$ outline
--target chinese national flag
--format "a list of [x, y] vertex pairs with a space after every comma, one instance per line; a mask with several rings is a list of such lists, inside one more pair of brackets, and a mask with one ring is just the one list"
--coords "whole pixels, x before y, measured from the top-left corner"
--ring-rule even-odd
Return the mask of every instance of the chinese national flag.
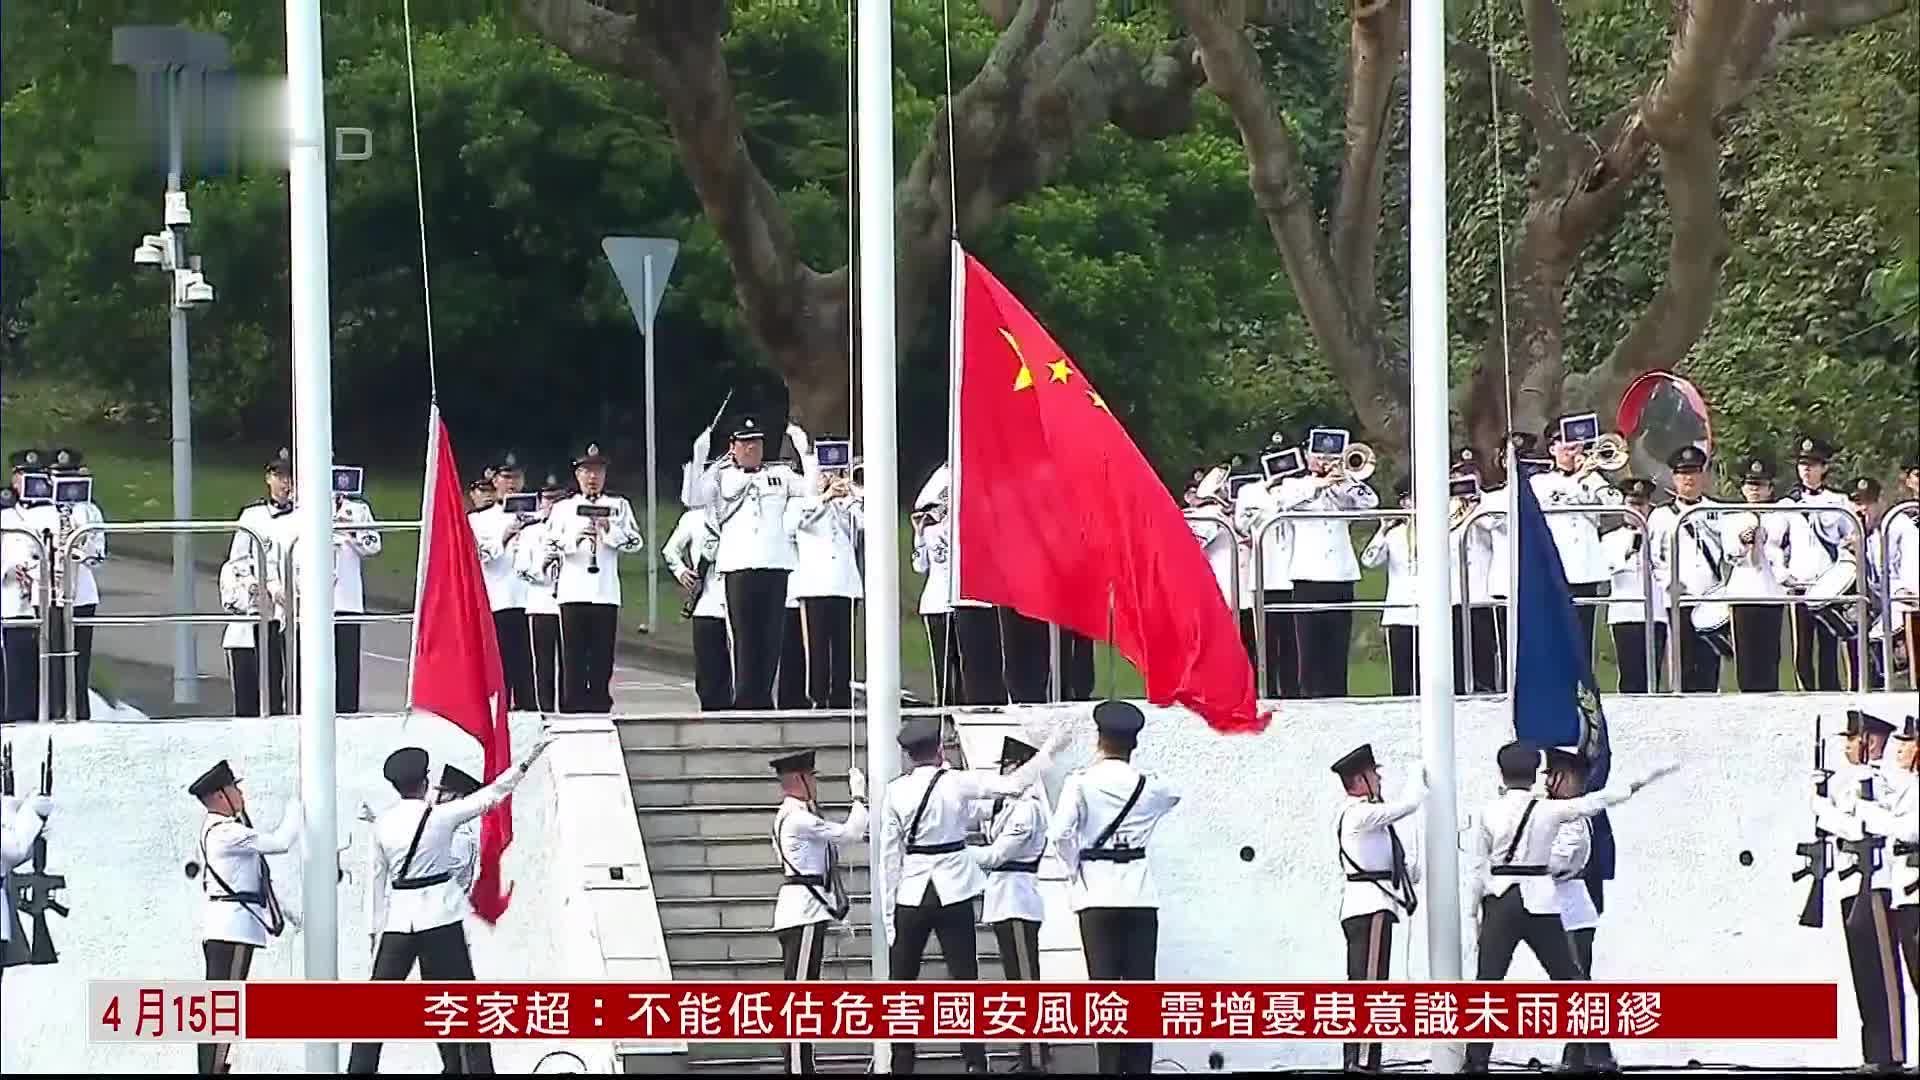
[[[475, 539], [468, 521], [457, 465], [443, 421], [436, 406], [431, 409], [420, 557], [421, 571], [412, 661], [411, 708], [441, 716], [473, 736], [483, 746], [483, 781], [490, 782], [510, 767], [512, 755], [503, 668]], [[482, 819], [480, 859], [470, 898], [474, 913], [491, 925], [504, 913], [511, 897], [501, 878], [500, 860], [512, 837], [511, 798], [486, 813]]]
[[1185, 705], [1219, 732], [1252, 732], [1264, 729], [1268, 717], [1256, 709], [1253, 670], [1240, 638], [1239, 628], [1179, 507], [1087, 377], [1006, 287], [955, 244], [956, 274], [964, 273], [959, 320], [957, 451], [954, 476], [958, 591], [962, 597], [1008, 607], [1099, 640], [1108, 639], [1110, 598], [1112, 643], [1143, 675], [1151, 703]]

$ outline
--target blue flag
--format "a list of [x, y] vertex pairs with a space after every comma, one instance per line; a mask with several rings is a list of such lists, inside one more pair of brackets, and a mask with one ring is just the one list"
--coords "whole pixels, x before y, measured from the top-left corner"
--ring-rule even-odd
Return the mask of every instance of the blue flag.
[[[1516, 737], [1543, 747], [1574, 747], [1589, 760], [1588, 791], [1604, 788], [1610, 775], [1611, 754], [1606, 719], [1577, 613], [1555, 542], [1529, 481], [1523, 477], [1511, 484], [1515, 508], [1514, 547], [1518, 580], [1515, 613], [1515, 673], [1512, 705]], [[1604, 813], [1594, 818], [1592, 846], [1586, 877], [1590, 880], [1612, 880], [1615, 867], [1615, 846], [1610, 824]]]

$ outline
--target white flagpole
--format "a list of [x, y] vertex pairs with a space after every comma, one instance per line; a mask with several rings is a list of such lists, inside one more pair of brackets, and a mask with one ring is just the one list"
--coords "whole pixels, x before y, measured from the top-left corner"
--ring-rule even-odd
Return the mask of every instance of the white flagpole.
[[[1429, 978], [1442, 981], [1460, 979], [1463, 965], [1453, 694], [1450, 560], [1439, 556], [1449, 550], [1447, 471], [1449, 458], [1445, 76], [1445, 11], [1443, 0], [1414, 0], [1411, 27], [1411, 257], [1412, 405], [1416, 546], [1425, 556], [1417, 561], [1419, 673], [1423, 755], [1430, 788], [1424, 811], [1428, 861], [1426, 901]], [[1459, 1047], [1437, 1043], [1432, 1050], [1437, 1072], [1458, 1071]]]
[[[305, 907], [304, 976], [311, 980], [332, 980], [338, 975], [336, 772], [332, 509], [331, 378], [324, 94], [319, 0], [287, 0], [291, 319], [294, 368], [298, 543], [306, 553], [299, 566], [301, 803], [304, 810], [302, 901]], [[338, 1044], [308, 1043], [305, 1059], [309, 1073], [338, 1072]]]
[[[865, 503], [867, 775], [874, 797], [899, 771], [900, 756], [896, 741], [900, 722], [900, 589], [898, 555], [899, 499], [896, 418], [894, 159], [892, 122], [891, 0], [862, 0], [857, 4], [856, 117], [859, 325], [866, 474]], [[872, 973], [877, 980], [888, 975], [888, 947], [883, 916], [887, 889], [875, 822], [870, 834], [871, 867]], [[875, 1043], [876, 1064], [880, 1063], [887, 1044]]]
[[[426, 456], [418, 538], [414, 612], [421, 611], [425, 585], [428, 559], [433, 532], [433, 508], [437, 491], [440, 415], [436, 400], [430, 403], [427, 429]], [[403, 724], [411, 717], [416, 658], [418, 652], [419, 622], [417, 618], [410, 625], [410, 640], [407, 661], [407, 691]]]
[[[947, 511], [949, 545], [948, 568], [950, 610], [957, 606], [960, 596], [960, 554], [962, 550], [958, 509], [961, 468], [960, 441], [960, 388], [964, 342], [965, 282], [965, 254], [957, 236], [950, 241], [949, 409], [948, 456], [949, 501]], [[951, 690], [945, 690], [942, 695], [943, 701], [952, 699]], [[942, 671], [941, 678], [951, 677], [952, 671]], [[944, 658], [934, 657], [933, 662], [939, 666]]]

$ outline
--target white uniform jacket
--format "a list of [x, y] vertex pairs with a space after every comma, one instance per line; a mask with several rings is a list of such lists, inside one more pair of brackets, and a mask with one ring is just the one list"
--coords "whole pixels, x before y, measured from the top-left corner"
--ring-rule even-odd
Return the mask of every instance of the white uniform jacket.
[[1413, 525], [1407, 521], [1385, 523], [1375, 534], [1361, 553], [1360, 563], [1367, 568], [1386, 566], [1388, 579], [1384, 600], [1389, 606], [1381, 615], [1381, 626], [1416, 626], [1418, 621], [1417, 598], [1417, 571], [1412, 543]]
[[796, 599], [816, 597], [845, 597], [857, 599], [864, 595], [859, 555], [863, 531], [864, 500], [852, 495], [830, 498], [821, 493], [788, 502], [787, 518], [796, 548], [796, 562], [790, 582], [790, 594]]
[[952, 549], [950, 541], [950, 522], [942, 519], [922, 526], [915, 531], [911, 561], [913, 569], [925, 577], [918, 609], [923, 616], [950, 613], [953, 607], [952, 596]]
[[[562, 555], [557, 598], [558, 604], [594, 604], [618, 606], [621, 602], [619, 555], [642, 552], [644, 543], [631, 506], [626, 498], [605, 493], [594, 497], [576, 494], [553, 505], [547, 521], [548, 539], [558, 543]], [[609, 507], [612, 516], [602, 519], [605, 530], [597, 531], [593, 519], [580, 515], [580, 508], [591, 505]], [[590, 571], [597, 564], [598, 573]]]
[[[1551, 854], [1561, 826], [1578, 818], [1591, 817], [1630, 798], [1629, 788], [1610, 788], [1571, 799], [1548, 799], [1542, 794], [1510, 788], [1483, 808], [1473, 825], [1470, 851], [1475, 869], [1472, 880], [1475, 897], [1499, 898], [1518, 884], [1526, 912], [1557, 916], [1561, 915], [1556, 884], [1551, 874]], [[1503, 867], [1530, 871], [1521, 875], [1495, 872]], [[1517, 844], [1513, 841], [1524, 816], [1526, 824]]]
[[548, 568], [558, 569], [559, 553], [550, 539], [548, 520], [539, 520], [528, 525], [518, 536], [513, 552], [513, 570], [527, 584], [522, 596], [528, 615], [558, 615], [557, 578]]
[[[1413, 814], [1422, 804], [1427, 794], [1424, 785], [1417, 782], [1396, 801], [1376, 801], [1349, 795], [1343, 804], [1336, 825], [1338, 867], [1344, 881], [1340, 914], [1342, 920], [1386, 910], [1398, 918], [1411, 914], [1399, 890], [1410, 892], [1421, 876], [1415, 854], [1398, 838], [1394, 825]], [[1392, 877], [1395, 847], [1399, 847], [1409, 877], [1404, 885]], [[1356, 875], [1365, 875], [1366, 880], [1354, 880]]]
[[[270, 605], [269, 619], [284, 624], [287, 617], [283, 559], [294, 532], [293, 503], [277, 506], [263, 499], [243, 507], [235, 526], [256, 533], [265, 552], [265, 566], [258, 564], [258, 550], [250, 533], [237, 530], [230, 544], [227, 560], [221, 572], [222, 602], [227, 611], [241, 615], [257, 615], [263, 602]], [[229, 623], [223, 637], [223, 648], [255, 648], [255, 620]]]
[[1285, 591], [1293, 589], [1293, 570], [1295, 543], [1295, 523], [1283, 518], [1274, 523], [1274, 519], [1281, 509], [1278, 489], [1264, 480], [1245, 484], [1235, 497], [1232, 518], [1236, 531], [1246, 540], [1238, 546], [1242, 575], [1243, 610], [1252, 608], [1255, 587], [1253, 564], [1256, 531], [1260, 533], [1259, 554], [1260, 588], [1269, 591]]
[[[19, 507], [21, 526], [37, 535], [53, 534], [53, 541], [48, 547], [48, 560], [57, 561], [64, 557], [64, 538], [72, 535], [84, 526], [105, 524], [104, 516], [93, 502], [70, 504], [65, 511], [51, 502], [40, 502]], [[83, 606], [98, 603], [99, 595], [93, 568], [101, 564], [107, 556], [106, 533], [94, 532], [82, 539], [75, 549], [72, 580], [64, 582], [60, 595], [55, 597], [55, 603], [61, 606]]]
[[887, 783], [880, 808], [880, 852], [887, 882], [897, 883], [885, 907], [890, 927], [892, 908], [897, 905], [919, 906], [931, 886], [943, 905], [983, 895], [987, 877], [964, 844], [975, 801], [1021, 794], [1045, 766], [1039, 756], [1011, 773], [1004, 775], [923, 764]]
[[802, 457], [802, 473], [781, 462], [769, 461], [749, 473], [725, 458], [706, 469], [693, 483], [693, 501], [688, 505], [706, 507], [719, 532], [717, 564], [722, 574], [743, 570], [793, 570], [794, 547], [787, 521], [788, 505], [816, 489], [815, 470], [810, 457]]
[[[435, 805], [419, 799], [403, 799], [377, 816], [373, 825], [370, 881], [371, 927], [378, 932], [418, 932], [461, 921], [467, 909], [466, 888], [458, 879], [472, 861], [469, 847], [457, 838], [461, 828], [507, 798], [527, 774], [516, 765], [475, 793]], [[404, 888], [395, 887], [402, 881], [422, 884]], [[405, 858], [410, 847], [414, 848], [410, 862]]]
[[[1728, 567], [1717, 514], [1712, 512], [1694, 513], [1681, 522], [1678, 509], [1687, 505], [1676, 501], [1654, 509], [1649, 516], [1649, 542], [1653, 543], [1653, 567], [1656, 580], [1663, 590], [1677, 591], [1686, 596], [1699, 596], [1710, 591], [1723, 582]], [[1674, 563], [1671, 549], [1677, 529], [1679, 536], [1678, 564]], [[1716, 501], [1702, 498], [1696, 505], [1714, 506]]]
[[[1553, 537], [1569, 584], [1577, 585], [1598, 583], [1607, 579], [1606, 567], [1599, 548], [1599, 515], [1561, 512], [1543, 514]], [[1533, 475], [1530, 480], [1535, 495], [1543, 511], [1556, 507], [1618, 505], [1622, 500], [1621, 493], [1596, 471], [1582, 475], [1562, 472], [1556, 468]]]
[[[1309, 520], [1294, 522], [1293, 555], [1290, 577], [1297, 581], [1336, 582], [1356, 582], [1360, 575], [1350, 534], [1350, 522], [1343, 520]], [[1379, 504], [1378, 494], [1363, 482], [1339, 480], [1327, 484], [1320, 478], [1302, 476], [1283, 480], [1275, 497], [1282, 511], [1355, 511], [1376, 509]]]
[[1601, 540], [1603, 555], [1611, 576], [1607, 617], [1609, 625], [1628, 623], [1666, 623], [1668, 619], [1668, 602], [1657, 572], [1651, 572], [1653, 596], [1650, 612], [1642, 603], [1643, 579], [1640, 554], [1645, 542], [1645, 534], [1634, 524], [1609, 531]]
[[209, 814], [201, 827], [203, 905], [202, 938], [206, 940], [265, 946], [279, 928], [280, 904], [273, 894], [266, 856], [290, 852], [298, 839], [302, 826], [302, 807], [298, 803], [288, 805], [277, 829], [264, 833], [229, 816]]
[[1582, 877], [1591, 856], [1592, 827], [1590, 818], [1578, 817], [1562, 824], [1555, 836], [1548, 862], [1563, 928], [1569, 931], [1592, 929], [1599, 924], [1599, 915], [1586, 882]]
[[684, 511], [663, 547], [663, 556], [670, 572], [677, 578], [696, 572], [704, 565], [704, 580], [701, 594], [693, 610], [694, 618], [726, 618], [725, 592], [714, 556], [718, 545], [718, 536], [710, 527], [707, 511], [700, 506]]
[[[1139, 772], [1129, 762], [1104, 758], [1071, 775], [1063, 785], [1048, 836], [1070, 873], [1070, 902], [1075, 911], [1101, 907], [1159, 907], [1149, 870], [1145, 852], [1159, 820], [1179, 803], [1181, 797], [1165, 781]], [[1113, 856], [1115, 851], [1138, 851], [1140, 855]], [[1121, 811], [1132, 798], [1133, 804], [1122, 819]], [[1107, 841], [1096, 845], [1104, 833]]]
[[984, 836], [988, 843], [968, 848], [970, 855], [988, 876], [981, 920], [989, 924], [1011, 919], [1044, 922], [1045, 906], [1038, 886], [1038, 867], [1047, 847], [1044, 791], [1037, 785], [1019, 797], [998, 799], [980, 806], [985, 810]]
[[830, 910], [829, 905], [845, 902], [845, 898], [836, 894], [832, 878], [841, 851], [865, 839], [869, 813], [865, 801], [855, 801], [843, 824], [829, 821], [801, 799], [790, 796], [783, 800], [774, 818], [774, 847], [784, 877], [790, 879], [781, 885], [775, 903], [771, 928], [776, 931], [845, 917]]
[[15, 891], [11, 876], [13, 870], [27, 861], [31, 855], [33, 844], [43, 830], [44, 822], [26, 801], [8, 795], [0, 804], [0, 943], [11, 939], [11, 927], [15, 918], [13, 900]]
[[470, 513], [468, 521], [474, 533], [490, 607], [495, 612], [525, 608], [529, 582], [515, 570], [517, 550], [534, 521], [522, 521], [520, 515], [508, 513], [502, 503]]

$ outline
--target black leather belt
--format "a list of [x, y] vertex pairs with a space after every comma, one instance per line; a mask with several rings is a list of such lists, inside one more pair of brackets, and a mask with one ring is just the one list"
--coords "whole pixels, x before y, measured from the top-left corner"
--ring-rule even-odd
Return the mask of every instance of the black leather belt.
[[824, 887], [828, 884], [824, 875], [813, 875], [791, 874], [784, 877], [783, 883], [787, 885], [793, 885], [819, 887]]
[[1346, 875], [1347, 882], [1391, 882], [1394, 876], [1392, 870], [1377, 870], [1373, 871], [1365, 871], [1351, 872]]
[[1920, 844], [1911, 843], [1896, 841], [1893, 845], [1892, 851], [1894, 856], [1905, 856], [1912, 855], [1920, 851]]
[[392, 888], [397, 891], [406, 891], [417, 890], [439, 885], [452, 880], [452, 871], [418, 877], [397, 879], [392, 883]]
[[990, 873], [1007, 873], [1012, 872], [1037, 873], [1040, 865], [1040, 860], [1036, 859], [1031, 861], [1017, 862], [1010, 862], [991, 868]]
[[921, 845], [908, 845], [905, 853], [915, 855], [944, 855], [963, 851], [967, 846], [964, 840], [946, 843]]
[[1541, 877], [1550, 876], [1550, 871], [1548, 867], [1535, 865], [1497, 865], [1490, 868], [1490, 875], [1497, 877]]
[[209, 895], [209, 899], [218, 902], [230, 902], [257, 905], [264, 905], [266, 901], [265, 894], [261, 892], [235, 892], [231, 893]]
[[1123, 863], [1129, 863], [1142, 860], [1146, 857], [1146, 849], [1124, 848], [1097, 848], [1083, 851], [1080, 857], [1082, 861]]

